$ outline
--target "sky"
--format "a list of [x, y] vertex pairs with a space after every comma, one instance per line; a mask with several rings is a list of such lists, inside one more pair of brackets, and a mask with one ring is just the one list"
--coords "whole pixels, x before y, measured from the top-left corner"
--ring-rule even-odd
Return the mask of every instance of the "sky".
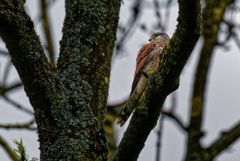
[[[207, 136], [202, 141], [203, 145], [208, 145], [219, 136], [219, 132], [229, 129], [233, 124], [239, 121], [239, 116], [240, 110], [238, 106], [240, 103], [240, 86], [237, 85], [240, 80], [240, 50], [233, 42], [229, 42], [230, 51], [225, 51], [221, 48], [215, 50], [213, 61], [208, 79], [208, 84], [207, 88], [205, 117], [203, 126]], [[135, 65], [135, 60], [138, 52], [142, 45], [147, 42], [150, 33], [144, 33], [138, 28], [129, 40], [122, 56], [120, 56], [113, 62], [110, 81], [109, 97], [108, 102], [112, 103], [120, 101], [128, 97], [131, 87]], [[188, 119], [189, 104], [191, 97], [191, 91], [194, 72], [202, 41], [200, 39], [195, 48], [181, 75], [179, 88], [176, 92], [177, 98], [177, 105], [176, 112], [187, 125]], [[164, 123], [164, 127], [162, 143], [161, 160], [164, 161], [168, 160], [175, 161], [182, 160], [184, 153], [184, 147], [186, 140], [186, 136], [171, 120], [167, 119]], [[23, 130], [13, 130], [9, 131], [5, 130], [0, 130], [0, 134], [5, 137], [10, 144], [14, 147], [13, 140], [22, 138], [28, 154], [30, 158], [35, 157], [39, 158], [38, 142], [36, 133]], [[64, 0], [58, 0], [52, 7], [50, 14], [53, 27], [54, 39], [56, 46], [56, 51], [59, 51], [59, 41], [61, 40], [62, 32], [61, 33], [65, 13], [64, 8]], [[0, 123], [27, 121], [31, 119], [28, 115], [17, 111], [4, 101], [0, 99]], [[140, 154], [138, 161], [155, 161], [156, 141], [156, 136], [157, 128], [154, 128], [147, 140], [144, 148]], [[240, 159], [240, 141], [236, 141], [227, 151], [222, 153], [216, 160], [219, 161], [235, 161]], [[166, 31], [171, 37], [176, 27], [177, 6], [173, 6], [171, 10], [168, 27]], [[31, 106], [23, 90], [20, 90], [14, 93], [11, 93], [11, 97], [31, 109]], [[28, 12], [34, 21], [38, 14], [38, 6], [37, 1], [28, 1], [26, 5]], [[131, 0], [125, 0], [122, 6], [120, 16], [120, 21], [124, 23], [127, 20], [129, 8], [131, 4]], [[144, 22], [148, 25], [155, 22], [152, 10], [146, 9], [138, 23]], [[12, 82], [18, 78], [17, 73], [15, 69], [11, 69], [11, 74], [7, 82]], [[10, 161], [4, 152], [0, 147], [0, 161]], [[0, 62], [0, 74], [1, 76], [7, 59], [3, 58]], [[127, 125], [122, 128], [117, 127], [119, 141]], [[41, 33], [41, 29], [36, 21], [35, 27], [40, 38], [44, 42]], [[171, 97], [169, 97], [164, 106], [167, 107], [171, 105]]]

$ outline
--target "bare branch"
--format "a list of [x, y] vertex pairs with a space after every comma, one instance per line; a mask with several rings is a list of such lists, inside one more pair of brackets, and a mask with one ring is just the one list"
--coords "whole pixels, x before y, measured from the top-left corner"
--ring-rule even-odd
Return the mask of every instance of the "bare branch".
[[160, 2], [157, 0], [153, 0], [153, 4], [155, 12], [155, 15], [157, 19], [157, 28], [160, 28], [163, 32], [165, 30], [165, 26], [163, 26], [163, 22], [162, 17], [160, 10]]
[[[48, 10], [49, 6], [47, 0], [41, 0], [39, 1], [41, 8], [40, 6], [41, 12], [41, 17], [44, 34], [45, 38], [47, 42], [47, 49], [51, 65], [54, 66], [55, 66], [55, 56], [54, 47], [53, 38], [51, 33], [52, 33], [51, 29], [51, 25], [49, 19]], [[50, 2], [53, 3], [55, 2]]]
[[225, 150], [233, 143], [238, 139], [240, 138], [240, 122], [238, 122], [235, 126], [228, 131], [225, 132], [217, 139], [207, 148], [208, 153], [209, 152], [207, 156], [209, 161], [212, 160], [219, 154], [223, 151]]
[[156, 161], [160, 161], [161, 159], [161, 142], [163, 130], [163, 125], [164, 121], [163, 123], [165, 117], [163, 116], [165, 115], [162, 115], [159, 120], [159, 126], [157, 131], [157, 135], [156, 150]]
[[0, 55], [7, 56], [10, 54], [8, 52], [4, 50], [0, 50]]
[[[204, 96], [207, 83], [207, 78], [213, 52], [215, 45], [216, 47], [217, 41], [219, 28], [222, 21], [226, 9], [231, 2], [231, 0], [222, 0], [220, 1], [207, 1], [207, 5], [203, 13], [203, 35], [204, 41], [200, 57], [196, 71], [193, 90], [191, 106], [190, 121], [188, 139], [188, 146], [187, 151], [186, 160], [191, 160], [192, 156], [200, 152], [202, 148], [200, 144], [200, 139], [203, 135], [202, 128], [202, 121], [205, 101]], [[218, 10], [218, 12], [214, 11]]]
[[6, 93], [16, 89], [22, 86], [22, 83], [20, 82], [16, 82], [14, 83], [8, 87], [1, 85], [0, 86], [0, 95], [2, 95], [6, 94]]
[[8, 60], [7, 64], [4, 70], [2, 83], [5, 85], [6, 83], [6, 81], [10, 72], [10, 71], [12, 64], [11, 60]]
[[[34, 96], [39, 98], [39, 95], [44, 95], [44, 92], [39, 93], [39, 91], [46, 91], [46, 85], [51, 79], [50, 75], [52, 70], [48, 62], [38, 37], [35, 32], [33, 24], [30, 18], [26, 13], [23, 6], [22, 6], [20, 1], [0, 1], [0, 34], [2, 38], [5, 43], [13, 62], [25, 87], [26, 92], [31, 96], [33, 96], [28, 93], [34, 89], [37, 90]], [[37, 86], [39, 88], [33, 88]]]
[[11, 91], [16, 89], [22, 87], [22, 83], [20, 82], [15, 82], [14, 84], [13, 82], [11, 86], [10, 84], [10, 86], [6, 88], [4, 93], [11, 92]]
[[178, 86], [179, 76], [198, 39], [200, 32], [200, 0], [179, 0], [179, 11], [178, 24], [177, 29], [168, 46], [164, 50], [161, 56], [160, 60], [162, 60], [160, 64], [159, 70], [150, 77], [150, 82], [146, 92], [145, 102], [146, 108], [140, 108], [136, 109], [131, 120], [129, 125], [122, 139], [117, 152], [113, 160], [116, 161], [120, 161], [124, 160], [133, 161], [137, 160], [139, 154], [143, 147], [148, 135], [154, 126], [155, 126], [159, 116], [161, 108], [168, 94], [175, 90]]
[[233, 36], [234, 41], [239, 49], [240, 49], [240, 39], [236, 33], [234, 33]]
[[120, 50], [121, 52], [124, 45], [127, 41], [126, 41], [128, 37], [132, 35], [134, 31], [134, 26], [137, 22], [140, 17], [142, 4], [143, 3], [142, 0], [135, 0], [132, 9], [132, 14], [129, 19], [127, 24], [129, 25], [121, 31], [125, 31], [120, 35], [120, 37], [116, 45], [116, 55], [119, 54]]
[[31, 110], [30, 110], [27, 108], [18, 103], [14, 100], [13, 100], [6, 95], [1, 96], [3, 97], [5, 101], [12, 105], [13, 105], [13, 107], [17, 108], [19, 110], [31, 115], [32, 115], [35, 113]]
[[35, 128], [37, 127], [32, 127], [32, 126], [35, 122], [35, 120], [33, 120], [23, 123], [6, 124], [0, 124], [0, 128], [7, 129], [5, 130], [16, 129], [24, 129], [34, 131], [38, 130]]
[[51, 7], [52, 6], [58, 1], [56, 0], [48, 0], [47, 3], [47, 5]]
[[170, 118], [176, 123], [177, 123], [178, 126], [185, 132], [189, 131], [188, 130], [188, 127], [185, 126], [183, 122], [178, 115], [177, 117], [176, 114], [175, 114], [171, 111], [162, 110], [161, 112], [164, 116], [165, 115]]
[[10, 158], [14, 161], [19, 161], [17, 157], [14, 152], [10, 146], [2, 136], [0, 134], [0, 144], [6, 152]]

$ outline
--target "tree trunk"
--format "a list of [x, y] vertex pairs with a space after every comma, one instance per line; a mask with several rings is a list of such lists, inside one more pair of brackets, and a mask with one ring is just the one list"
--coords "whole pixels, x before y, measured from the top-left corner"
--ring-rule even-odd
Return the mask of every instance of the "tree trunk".
[[106, 142], [102, 125], [103, 125], [104, 113], [108, 92], [111, 59], [114, 46], [120, 5], [120, 1], [114, 0], [91, 1], [85, 0], [70, 0], [66, 1], [66, 17], [64, 22], [63, 35], [57, 68], [52, 67], [48, 62], [40, 42], [34, 30], [32, 22], [26, 13], [22, 5], [14, 0], [10, 1], [2, 1], [0, 4], [0, 34], [6, 45], [22, 81], [26, 92], [34, 109], [38, 130], [41, 154], [40, 159], [44, 161], [58, 161], [62, 160], [66, 161], [85, 160], [83, 161], [107, 160], [107, 151]]

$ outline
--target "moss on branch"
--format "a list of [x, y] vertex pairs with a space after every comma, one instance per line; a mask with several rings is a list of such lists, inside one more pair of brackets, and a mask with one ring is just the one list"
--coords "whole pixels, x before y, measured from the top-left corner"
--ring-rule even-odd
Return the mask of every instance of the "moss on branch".
[[120, 1], [114, 0], [93, 1], [81, 0], [70, 0], [66, 1], [66, 17], [64, 22], [63, 35], [57, 69], [53, 69], [49, 64], [43, 50], [38, 37], [35, 32], [33, 24], [23, 7], [18, 1], [6, 1], [4, 0], [0, 2], [0, 33], [8, 49], [14, 64], [19, 74], [31, 103], [34, 108], [38, 130], [41, 154], [40, 159], [46, 161], [55, 161], [64, 160], [68, 161], [87, 160], [106, 160], [107, 154], [106, 142], [102, 125], [103, 121], [108, 92], [111, 59], [115, 41], [120, 5]]
[[145, 104], [146, 108], [142, 108], [145, 110], [135, 110], [135, 111], [128, 127], [118, 148], [118, 150], [115, 156], [114, 161], [120, 161], [124, 160], [133, 161], [137, 160], [139, 154], [143, 147], [148, 135], [152, 129], [156, 125], [160, 112], [161, 108], [168, 94], [169, 94], [178, 87], [179, 79], [180, 74], [198, 39], [200, 34], [200, 22], [201, 18], [200, 11], [200, 0], [186, 0], [188, 1], [179, 0], [179, 11], [178, 24], [175, 33], [171, 39], [169, 44], [164, 50], [160, 60], [161, 60], [159, 69], [150, 79], [150, 81], [145, 98]]

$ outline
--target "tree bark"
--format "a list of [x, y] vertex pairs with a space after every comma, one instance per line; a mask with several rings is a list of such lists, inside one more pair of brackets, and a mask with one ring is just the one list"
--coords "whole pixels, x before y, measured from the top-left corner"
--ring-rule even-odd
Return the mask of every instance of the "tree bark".
[[156, 124], [159, 117], [161, 108], [167, 96], [178, 87], [179, 79], [180, 74], [198, 39], [200, 34], [200, 25], [201, 21], [200, 6], [200, 0], [178, 0], [179, 6], [179, 13], [177, 29], [176, 30], [168, 45], [164, 50], [160, 57], [160, 62], [158, 71], [151, 76], [149, 81], [149, 85], [146, 90], [144, 106], [140, 104], [141, 108], [136, 108], [129, 125], [121, 141], [114, 159], [114, 161], [120, 161], [125, 160], [132, 161], [136, 161], [140, 152], [144, 146], [144, 144], [149, 134]]
[[41, 152], [40, 159], [44, 161], [57, 161], [61, 160], [68, 161], [82, 160], [86, 161], [101, 160], [106, 160], [107, 154], [107, 150], [103, 127], [103, 116], [107, 100], [111, 60], [113, 50], [114, 46], [120, 5], [120, 1], [114, 0], [93, 1], [81, 0], [70, 0], [66, 1], [66, 17], [64, 22], [63, 37], [61, 42], [60, 57], [58, 61], [57, 68], [52, 67], [48, 62], [38, 37], [35, 32], [33, 24], [29, 17], [26, 13], [22, 4], [18, 1], [13, 0], [7, 1], [4, 0], [0, 2], [0, 35], [5, 43], [14, 64], [23, 83], [26, 92], [34, 109], [38, 132]]
[[[218, 36], [220, 25], [223, 20], [224, 14], [227, 8], [234, 1], [230, 0], [222, 0], [218, 1], [214, 0], [207, 0], [205, 9], [203, 11], [203, 44], [202, 48], [200, 52], [200, 56], [198, 64], [196, 71], [193, 89], [192, 99], [191, 103], [190, 122], [188, 134], [186, 158], [184, 159], [187, 161], [209, 161], [210, 156], [211, 152], [203, 148], [200, 142], [203, 135], [202, 124], [203, 115], [205, 108], [205, 91], [207, 86], [208, 80], [208, 74], [210, 69], [215, 47], [218, 42]], [[211, 161], [214, 157], [212, 155]]]

